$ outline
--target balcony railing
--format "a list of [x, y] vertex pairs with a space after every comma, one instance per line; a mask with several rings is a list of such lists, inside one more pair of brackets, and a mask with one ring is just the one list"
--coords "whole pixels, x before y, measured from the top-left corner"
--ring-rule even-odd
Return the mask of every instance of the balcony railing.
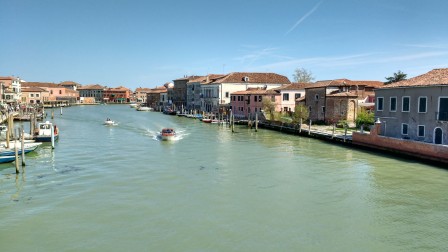
[[436, 112], [436, 120], [443, 121], [448, 121], [448, 112]]

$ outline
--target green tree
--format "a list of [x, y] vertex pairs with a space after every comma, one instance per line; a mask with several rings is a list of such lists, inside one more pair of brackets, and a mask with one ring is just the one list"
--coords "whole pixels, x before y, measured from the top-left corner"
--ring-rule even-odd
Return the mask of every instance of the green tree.
[[292, 114], [292, 118], [293, 122], [297, 124], [298, 122], [299, 124], [300, 120], [301, 118], [303, 123], [305, 121], [308, 119], [309, 115], [309, 111], [307, 107], [303, 105], [296, 105], [293, 113]]
[[276, 104], [270, 97], [263, 97], [262, 102], [262, 107], [265, 113], [269, 115], [269, 120], [273, 120], [275, 116], [275, 112]]
[[357, 117], [355, 121], [356, 125], [356, 127], [360, 127], [362, 125], [366, 126], [375, 124], [374, 123], [374, 113], [368, 111], [363, 108], [362, 108], [358, 111], [357, 116]]
[[393, 76], [389, 77], [385, 77], [387, 81], [386, 83], [385, 81], [385, 84], [389, 84], [397, 82], [404, 80], [406, 80], [407, 74], [404, 73], [399, 70], [399, 71], [393, 74]]
[[304, 83], [308, 83], [312, 82], [315, 78], [313, 77], [312, 72], [307, 70], [303, 68], [296, 68], [294, 73], [293, 76], [295, 82]]

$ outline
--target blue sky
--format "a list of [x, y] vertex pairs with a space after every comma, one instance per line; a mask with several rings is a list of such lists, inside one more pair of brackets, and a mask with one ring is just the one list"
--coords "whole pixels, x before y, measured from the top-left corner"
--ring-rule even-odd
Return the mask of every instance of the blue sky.
[[287, 76], [291, 81], [295, 68], [304, 68], [312, 72], [316, 80], [344, 78], [355, 80], [383, 80], [400, 69], [410, 77], [422, 74], [434, 68], [448, 67], [448, 1], [444, 0], [336, 0], [263, 0], [251, 1], [173, 0], [155, 1], [117, 0], [0, 0], [0, 28], [2, 35], [0, 41], [0, 76], [16, 75], [28, 81], [57, 82], [70, 80], [83, 84], [100, 84], [112, 87], [122, 85], [133, 89], [137, 87], [155, 87], [186, 75], [201, 75], [242, 71], [259, 72], [274, 72]]

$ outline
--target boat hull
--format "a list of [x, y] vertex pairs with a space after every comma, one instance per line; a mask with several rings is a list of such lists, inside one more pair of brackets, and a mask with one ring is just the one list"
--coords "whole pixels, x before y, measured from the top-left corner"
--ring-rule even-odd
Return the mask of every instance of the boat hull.
[[0, 163], [9, 163], [15, 161], [15, 156], [0, 156]]
[[[38, 142], [51, 142], [51, 136], [39, 135], [37, 136], [35, 136], [35, 141]], [[55, 141], [58, 140], [58, 135], [55, 135], [54, 138]]]

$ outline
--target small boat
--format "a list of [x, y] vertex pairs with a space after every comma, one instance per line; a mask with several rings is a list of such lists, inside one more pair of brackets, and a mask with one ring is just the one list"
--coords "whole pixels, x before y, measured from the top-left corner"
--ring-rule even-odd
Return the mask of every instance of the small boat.
[[212, 119], [210, 118], [204, 118], [203, 117], [202, 122], [207, 123], [212, 123]]
[[170, 128], [163, 128], [159, 135], [160, 139], [165, 141], [170, 140], [174, 140], [175, 136], [176, 138], [176, 133], [174, 129]]
[[52, 128], [54, 133], [54, 138], [55, 142], [58, 138], [59, 136], [59, 130], [55, 124], [54, 126], [51, 122], [47, 121], [46, 122], [38, 124], [38, 132], [36, 136], [35, 135], [35, 140], [38, 142], [51, 142], [51, 134]]
[[138, 104], [136, 103], [133, 103], [129, 104], [131, 108], [137, 108]]
[[0, 156], [0, 163], [9, 163], [15, 161], [15, 155], [11, 155], [13, 156]]
[[145, 106], [141, 106], [137, 108], [137, 111], [152, 111], [152, 108]]
[[116, 125], [114, 121], [109, 118], [108, 118], [104, 121], [104, 125], [108, 126], [112, 126]]
[[[7, 149], [5, 144], [1, 144], [0, 149], [0, 157], [5, 156], [14, 156], [15, 154], [15, 147], [14, 143], [11, 143], [9, 149], [8, 147]], [[33, 151], [39, 147], [42, 143], [40, 142], [32, 142], [30, 143], [24, 143], [24, 150], [25, 154], [26, 154]], [[22, 149], [21, 144], [22, 143], [18, 142], [18, 148], [17, 146], [18, 152], [18, 154], [21, 155], [22, 153]]]

